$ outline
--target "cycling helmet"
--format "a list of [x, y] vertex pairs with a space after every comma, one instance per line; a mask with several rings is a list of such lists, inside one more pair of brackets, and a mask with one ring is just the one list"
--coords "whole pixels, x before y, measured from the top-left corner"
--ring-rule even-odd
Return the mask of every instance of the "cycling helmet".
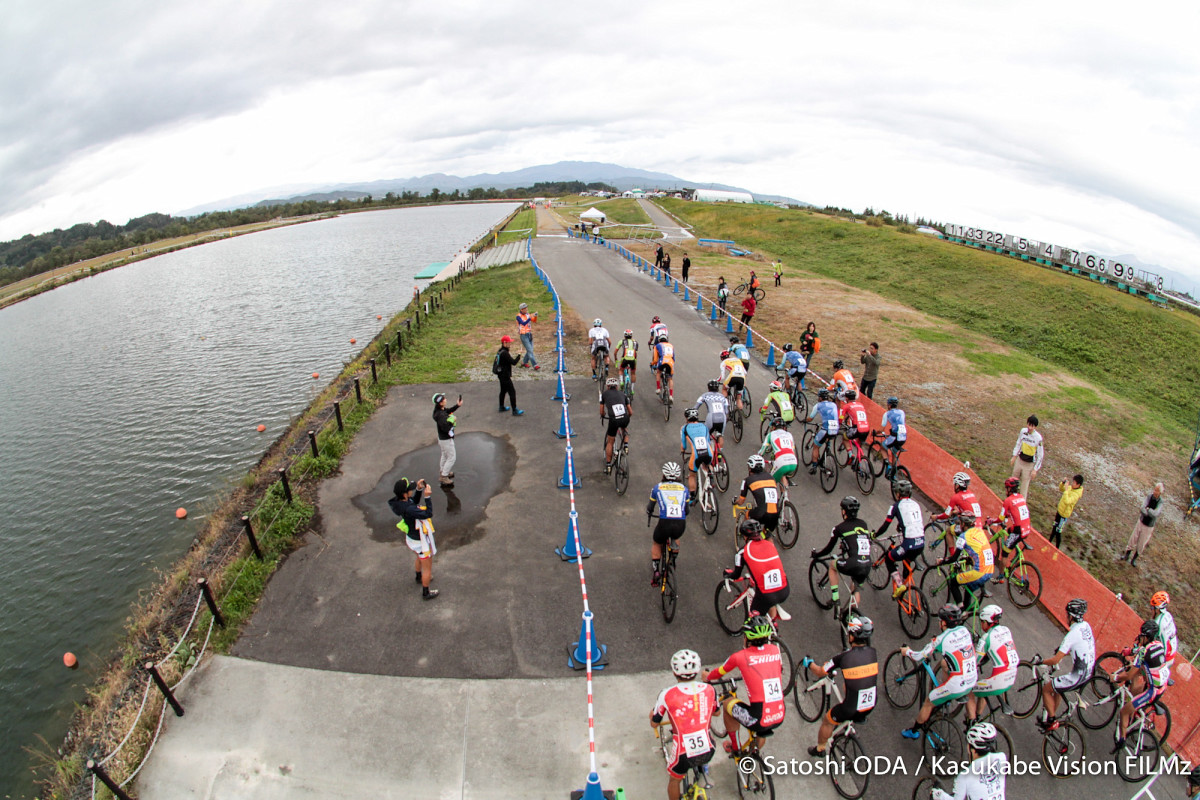
[[978, 752], [992, 752], [995, 748], [996, 744], [997, 730], [993, 724], [986, 722], [981, 722], [973, 725], [967, 732], [967, 740], [970, 748]]
[[783, 418], [777, 417], [772, 420], [771, 429], [786, 429], [788, 424]]
[[606, 379], [606, 387], [611, 388], [615, 388], [620, 384], [617, 378], [611, 376]]
[[697, 409], [693, 408], [689, 408], [685, 410], [685, 419], [691, 422], [697, 421], [699, 419], [699, 415]]
[[898, 498], [911, 498], [913, 487], [910, 481], [902, 479], [898, 479], [894, 485], [894, 490]]
[[775, 633], [774, 628], [769, 618], [763, 615], [754, 615], [745, 622], [742, 628], [743, 635], [747, 642], [751, 644], [756, 643], [764, 643]]
[[770, 392], [778, 391], [782, 391], [783, 387], [782, 383], [777, 380], [770, 384]]
[[729, 350], [726, 349], [721, 351], [720, 356], [722, 360], [729, 358], [730, 354]]
[[730, 336], [729, 339], [730, 345], [736, 345], [740, 343], [738, 337], [736, 336]]
[[938, 612], [939, 619], [946, 623], [948, 627], [956, 626], [962, 623], [963, 615], [961, 608], [957, 605], [953, 603], [946, 603]]
[[981, 609], [979, 613], [980, 620], [984, 622], [997, 623], [1000, 619], [1003, 613], [1003, 609], [999, 606], [995, 604], [989, 604]]
[[671, 661], [671, 669], [676, 677], [685, 680], [694, 679], [699, 673], [701, 669], [701, 660], [699, 655], [694, 651], [687, 649], [682, 649], [673, 654]]
[[783, 345], [783, 349], [785, 352], [789, 352], [793, 350], [793, 344], [789, 342]]
[[1017, 492], [1020, 482], [1019, 478], [1011, 477], [1004, 481], [1004, 487], [1007, 495], [1011, 495]]
[[860, 642], [869, 643], [871, 637], [874, 629], [873, 623], [868, 617], [862, 616], [858, 616], [850, 619], [848, 626], [848, 635]]
[[848, 495], [843, 498], [840, 503], [841, 509], [849, 516], [856, 516], [860, 509], [860, 502], [858, 498], [852, 495]]
[[593, 327], [601, 327], [602, 325], [602, 321], [600, 318], [596, 318], [593, 323]]
[[1156, 640], [1152, 640], [1146, 645], [1141, 659], [1144, 666], [1149, 669], [1156, 669], [1164, 666], [1167, 660], [1166, 650], [1162, 643]]
[[652, 324], [657, 324], [661, 322], [660, 317], [656, 315], [652, 317]]
[[721, 385], [719, 380], [714, 379], [708, 382], [707, 387], [709, 392], [717, 392]]
[[889, 409], [898, 407], [899, 403], [898, 397], [892, 396], [888, 397], [886, 402]]
[[629, 329], [626, 329], [623, 334], [623, 338], [629, 339], [633, 337], [633, 331]]
[[669, 341], [668, 334], [664, 331], [660, 336], [659, 334], [657, 341], [660, 343]]
[[833, 368], [835, 371], [840, 370], [844, 368], [844, 361], [838, 359], [833, 362]]
[[742, 536], [749, 539], [757, 539], [761, 537], [764, 531], [764, 527], [761, 522], [751, 519], [745, 519], [738, 528]]
[[445, 399], [445, 395], [442, 393], [435, 393], [432, 397], [432, 401], [434, 405], [436, 405]]
[[675, 481], [679, 480], [682, 474], [681, 466], [676, 462], [671, 461], [663, 464], [662, 471], [664, 479], [671, 481]]
[[1151, 606], [1157, 609], [1166, 607], [1171, 601], [1169, 593], [1163, 590], [1155, 592], [1150, 601]]
[[857, 392], [854, 390], [849, 390], [845, 392], [844, 397], [846, 401], [851, 402], [855, 401], [857, 398]]
[[953, 483], [955, 488], [964, 489], [969, 486], [971, 479], [967, 473], [963, 472], [957, 472], [953, 477]]
[[756, 453], [750, 456], [747, 461], [747, 465], [751, 472], [761, 472], [765, 467], [765, 459], [760, 455]]
[[1066, 606], [1066, 612], [1069, 618], [1073, 621], [1080, 621], [1087, 612], [1088, 605], [1086, 601], [1080, 598], [1076, 598], [1069, 601]]
[[1159, 634], [1159, 629], [1156, 623], [1152, 621], [1144, 621], [1140, 627], [1139, 636], [1145, 637], [1148, 639], [1153, 640], [1157, 638]]
[[827, 388], [820, 388], [817, 392], [817, 397], [819, 401], [826, 401], [829, 399], [830, 393]]

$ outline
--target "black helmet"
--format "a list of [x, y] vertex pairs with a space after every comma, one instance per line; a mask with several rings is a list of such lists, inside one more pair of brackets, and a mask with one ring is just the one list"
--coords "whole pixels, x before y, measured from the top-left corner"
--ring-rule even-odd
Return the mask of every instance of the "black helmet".
[[753, 519], [745, 519], [739, 527], [741, 535], [746, 538], [755, 539], [761, 538], [764, 528], [761, 522]]
[[1087, 612], [1088, 605], [1086, 601], [1080, 598], [1076, 598], [1069, 601], [1066, 606], [1066, 612], [1069, 618], [1073, 621], [1080, 621]]
[[1157, 624], [1152, 621], [1144, 621], [1141, 626], [1139, 635], [1151, 640], [1157, 639], [1159, 632]]
[[911, 498], [913, 487], [910, 481], [902, 479], [898, 479], [895, 483], [894, 488], [897, 497], [902, 498]]
[[899, 403], [899, 397], [891, 396], [887, 398], [886, 404], [888, 408], [894, 408], [898, 407]]
[[843, 498], [840, 503], [841, 509], [849, 516], [856, 516], [860, 509], [860, 502], [858, 498], [852, 495], [848, 495]]
[[827, 388], [820, 388], [817, 392], [817, 397], [819, 401], [825, 401], [829, 399], [830, 393]]
[[938, 612], [939, 619], [945, 622], [948, 627], [956, 626], [962, 623], [963, 615], [961, 608], [957, 605], [953, 603], [946, 603]]
[[707, 385], [708, 391], [715, 392], [719, 390], [721, 384], [719, 380], [714, 379], [709, 381]]
[[872, 636], [874, 628], [873, 623], [868, 617], [861, 616], [851, 618], [848, 624], [848, 630], [849, 636], [858, 641], [864, 643], [869, 643]]
[[775, 632], [774, 627], [768, 617], [763, 615], [755, 615], [746, 620], [742, 628], [742, 632], [744, 637], [748, 643], [766, 643]]
[[793, 350], [793, 344], [789, 342], [783, 345], [783, 349], [785, 352], [789, 352]]
[[854, 390], [847, 390], [844, 395], [845, 400], [849, 402], [854, 402], [857, 398], [857, 392]]
[[698, 410], [694, 408], [686, 408], [684, 414], [685, 412], [685, 419], [689, 421], [697, 421], [699, 418]]

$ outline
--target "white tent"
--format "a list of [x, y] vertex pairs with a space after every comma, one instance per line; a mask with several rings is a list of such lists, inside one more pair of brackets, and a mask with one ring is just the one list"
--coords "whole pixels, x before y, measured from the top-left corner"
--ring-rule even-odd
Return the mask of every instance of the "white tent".
[[693, 195], [693, 201], [712, 202], [726, 202], [753, 203], [753, 197], [749, 193], [741, 192], [704, 189], [696, 189]]
[[593, 207], [587, 211], [580, 214], [580, 219], [594, 220], [603, 222], [605, 218], [605, 214]]

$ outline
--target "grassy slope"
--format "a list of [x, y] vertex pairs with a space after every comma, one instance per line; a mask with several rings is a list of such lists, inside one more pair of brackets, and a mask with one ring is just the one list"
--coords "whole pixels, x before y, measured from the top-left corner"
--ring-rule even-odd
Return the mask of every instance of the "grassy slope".
[[525, 208], [519, 212], [505, 227], [498, 236], [498, 245], [503, 245], [513, 241], [528, 238], [531, 234], [536, 234], [536, 214], [533, 208]]
[[889, 227], [875, 228], [800, 211], [748, 206], [710, 205], [667, 199], [660, 205], [712, 237], [733, 239], [753, 249], [767, 250], [789, 264], [877, 293], [1025, 351], [1134, 400], [1146, 408], [1151, 418], [1180, 434], [1192, 431], [1200, 390], [1200, 319], [1182, 312], [1162, 310], [1110, 289], [1010, 258], [974, 250], [924, 236], [903, 234]]

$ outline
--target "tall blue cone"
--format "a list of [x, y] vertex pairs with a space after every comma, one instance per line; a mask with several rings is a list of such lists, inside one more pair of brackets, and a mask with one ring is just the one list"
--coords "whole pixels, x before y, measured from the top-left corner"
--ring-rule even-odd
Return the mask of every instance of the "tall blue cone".
[[[555, 549], [555, 553], [564, 561], [576, 563], [580, 555], [580, 551], [576, 549], [576, 541], [575, 530], [578, 525], [578, 515], [576, 510], [570, 512], [565, 542], [563, 546]], [[582, 544], [582, 534], [579, 538], [579, 547], [582, 551], [582, 558], [586, 559], [592, 555], [592, 551]]]
[[710, 321], [715, 323], [718, 318], [718, 307], [716, 303], [713, 303], [712, 305]]
[[755, 347], [751, 328], [747, 324], [746, 329], [747, 327], [746, 339], [745, 344], [747, 348], [753, 348]]
[[684, 299], [683, 297], [684, 302], [690, 302], [690, 299], [688, 287], [685, 283], [684, 288]]
[[573, 473], [575, 479], [574, 486], [577, 487], [581, 485], [581, 481], [577, 473], [574, 472], [573, 455], [573, 450], [569, 445], [566, 449], [564, 457], [564, 465], [562, 478], [558, 481], [558, 488], [567, 488], [571, 485], [570, 481]]
[[674, 282], [673, 294], [674, 293], [678, 294], [679, 290], [679, 283], [677, 279]]
[[575, 670], [585, 669], [587, 661], [587, 637], [590, 627], [592, 647], [592, 666], [594, 670], [599, 670], [608, 664], [607, 653], [607, 646], [597, 643], [598, 639], [593, 624], [593, 613], [590, 610], [583, 612], [583, 619], [579, 641], [574, 647], [568, 646], [568, 666]]
[[[560, 421], [560, 425], [555, 435], [559, 438], [566, 438], [569, 430], [569, 436], [576, 436], [575, 431], [570, 428], [570, 424], [567, 404], [564, 402], [562, 414]], [[566, 484], [560, 484], [562, 487]]]
[[699, 313], [703, 311], [703, 296], [698, 294], [697, 301], [696, 309]]
[[766, 363], [766, 367], [771, 368], [776, 368], [774, 345], [772, 344], [770, 345]]
[[570, 399], [570, 395], [565, 390], [565, 383], [563, 373], [559, 371], [558, 376], [558, 380], [556, 392], [552, 399], [560, 401]]
[[727, 322], [726, 333], [731, 334], [734, 332], [733, 322], [732, 315], [726, 314]]
[[605, 800], [605, 795], [601, 787], [597, 773], [593, 772], [589, 774], [587, 784], [581, 795], [580, 800]]

